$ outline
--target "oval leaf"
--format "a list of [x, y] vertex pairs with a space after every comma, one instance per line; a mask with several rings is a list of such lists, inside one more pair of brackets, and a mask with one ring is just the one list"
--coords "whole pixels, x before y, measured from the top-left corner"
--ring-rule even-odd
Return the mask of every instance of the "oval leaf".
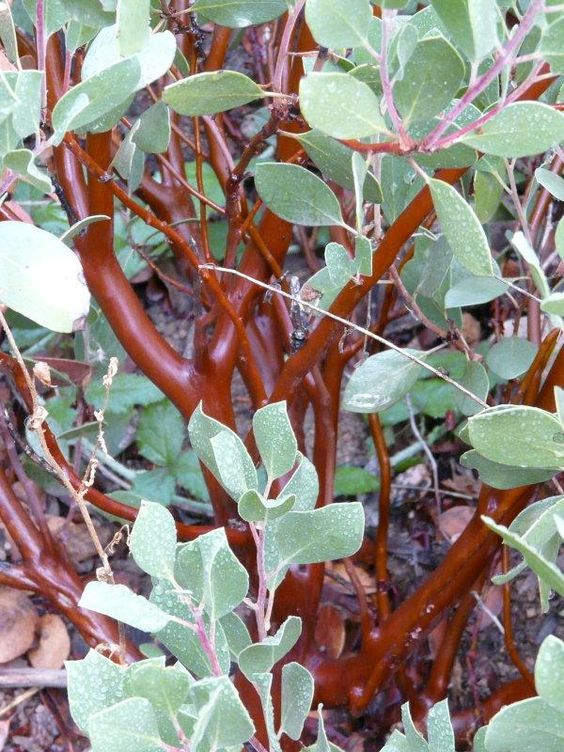
[[218, 24], [232, 28], [239, 28], [263, 23], [275, 19], [288, 10], [286, 0], [197, 0], [191, 7], [192, 11]]
[[341, 0], [308, 0], [306, 7], [306, 20], [315, 40], [321, 45], [332, 49], [357, 47], [367, 44], [367, 35], [372, 19], [372, 11], [368, 0], [349, 0], [345, 3]]
[[77, 323], [88, 314], [90, 303], [90, 294], [82, 276], [82, 267], [76, 255], [66, 245], [53, 235], [28, 223], [5, 221], [0, 224], [0, 300], [9, 307], [41, 325], [58, 332], [71, 332]]
[[296, 165], [269, 162], [257, 165], [255, 176], [255, 185], [260, 198], [273, 213], [292, 223], [311, 226], [328, 226], [335, 225], [346, 226], [343, 221], [338, 200], [329, 187], [318, 177], [304, 168]]
[[248, 77], [241, 73], [233, 71], [216, 71], [196, 74], [166, 87], [163, 93], [163, 101], [171, 106], [178, 114], [193, 116], [210, 115], [240, 106], [265, 96], [265, 92], [253, 81]]
[[502, 378], [507, 379], [511, 379], [515, 378], [528, 370], [534, 359], [538, 348], [531, 342], [518, 336], [502, 338], [500, 341], [493, 345], [486, 355], [486, 363], [492, 371]]

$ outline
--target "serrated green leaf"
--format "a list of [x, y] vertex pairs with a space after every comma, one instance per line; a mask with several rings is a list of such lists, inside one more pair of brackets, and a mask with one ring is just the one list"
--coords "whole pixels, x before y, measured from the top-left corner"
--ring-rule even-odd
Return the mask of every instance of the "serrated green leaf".
[[357, 139], [378, 134], [390, 134], [380, 111], [380, 102], [368, 85], [345, 73], [333, 73], [315, 72], [302, 79], [300, 86], [300, 106], [303, 116], [312, 128], [316, 128], [330, 136], [340, 139]]
[[163, 629], [170, 620], [169, 615], [142, 596], [135, 594], [124, 585], [118, 584], [110, 584], [91, 580], [86, 586], [78, 605], [83, 608], [95, 611], [106, 615], [140, 630], [147, 632], [157, 632]]
[[335, 474], [335, 483], [334, 490], [335, 496], [355, 496], [359, 494], [365, 494], [375, 492], [379, 487], [379, 480], [371, 473], [361, 467], [357, 467], [341, 465], [337, 467]]
[[306, 169], [297, 165], [268, 162], [257, 164], [255, 175], [255, 186], [260, 197], [268, 208], [283, 219], [296, 224], [312, 226], [322, 226], [339, 225], [345, 227], [337, 197], [321, 179]]
[[209, 501], [209, 496], [197, 456], [193, 450], [186, 450], [181, 453], [172, 465], [169, 465], [169, 471], [174, 474], [177, 483], [188, 492], [192, 496], [202, 501]]
[[133, 527], [130, 538], [130, 546], [133, 557], [139, 567], [152, 576], [158, 578], [171, 579], [174, 575], [174, 568], [176, 552], [176, 528], [172, 515], [160, 504], [147, 501], [143, 501]]
[[430, 179], [429, 185], [438, 220], [456, 259], [466, 268], [477, 276], [491, 276], [493, 272], [493, 262], [486, 235], [478, 219], [470, 206], [452, 186], [440, 180]]
[[163, 92], [163, 100], [176, 112], [182, 115], [197, 116], [214, 114], [238, 107], [265, 96], [265, 92], [251, 79], [242, 73], [227, 70], [201, 73], [190, 76], [166, 87]]
[[15, 221], [5, 221], [0, 224], [0, 261], [2, 265], [2, 274], [0, 278], [0, 300], [9, 307], [41, 325], [58, 332], [71, 332], [77, 323], [87, 315], [90, 305], [90, 294], [82, 276], [82, 267], [76, 255], [63, 243], [51, 233], [27, 223]]
[[[137, 405], [147, 406], [156, 402], [164, 401], [164, 395], [147, 377], [138, 374], [120, 373], [113, 378], [109, 396], [107, 411], [111, 413], [122, 414], [128, 412], [133, 407]], [[104, 403], [106, 390], [101, 380], [91, 381], [87, 388], [85, 395], [87, 401], [96, 409], [100, 409]]]
[[185, 433], [184, 422], [178, 410], [169, 402], [165, 400], [151, 404], [142, 411], [137, 432], [137, 441], [140, 453], [150, 461], [160, 465], [169, 465], [173, 466], [182, 448]]
[[508, 158], [515, 158], [536, 155], [558, 145], [564, 141], [564, 114], [543, 103], [537, 102], [516, 102], [508, 105], [498, 114], [479, 128], [480, 130], [461, 137], [461, 141], [485, 153]]

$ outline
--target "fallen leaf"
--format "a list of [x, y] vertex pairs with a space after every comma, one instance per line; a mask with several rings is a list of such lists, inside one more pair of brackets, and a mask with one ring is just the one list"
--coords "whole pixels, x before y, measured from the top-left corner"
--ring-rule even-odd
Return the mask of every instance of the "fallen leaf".
[[[84, 523], [80, 523], [70, 522], [64, 518], [55, 516], [48, 516], [47, 521], [48, 526], [51, 532], [58, 541], [66, 550], [72, 563], [77, 564], [97, 554], [97, 550]], [[107, 545], [111, 538], [111, 529], [94, 520], [94, 525], [103, 546]]]
[[462, 333], [466, 341], [470, 347], [477, 345], [481, 339], [481, 326], [479, 322], [472, 314], [465, 312], [462, 318]]
[[[355, 589], [344, 564], [340, 562], [327, 562], [326, 573], [331, 577], [331, 585], [337, 590], [346, 594], [350, 595], [355, 593]], [[373, 575], [368, 572], [362, 567], [355, 566], [356, 575], [366, 594], [374, 594], [376, 591], [375, 581]]]
[[31, 665], [36, 668], [51, 669], [61, 669], [70, 652], [70, 639], [65, 625], [61, 617], [55, 614], [46, 614], [40, 618], [40, 633], [38, 646], [28, 652], [28, 657]]
[[493, 622], [491, 615], [497, 617], [501, 613], [503, 605], [503, 588], [495, 586], [488, 589], [486, 595], [482, 598], [483, 608], [478, 603], [479, 615], [477, 625], [479, 630], [483, 629]]
[[341, 610], [331, 604], [322, 604], [319, 609], [317, 619], [315, 631], [315, 640], [320, 649], [326, 651], [328, 657], [332, 659], [336, 659], [340, 657], [344, 648], [346, 635], [345, 621]]
[[444, 512], [439, 517], [439, 528], [444, 537], [452, 543], [456, 541], [468, 524], [474, 515], [474, 509], [467, 506], [456, 506]]
[[0, 588], [0, 664], [8, 662], [18, 657], [29, 650], [33, 644], [38, 617], [31, 601], [25, 594], [9, 588]]

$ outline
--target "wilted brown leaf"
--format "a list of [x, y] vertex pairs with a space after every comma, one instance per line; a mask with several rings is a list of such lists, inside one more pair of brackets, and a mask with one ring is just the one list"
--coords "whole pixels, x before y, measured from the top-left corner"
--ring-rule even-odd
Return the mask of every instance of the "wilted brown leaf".
[[25, 594], [9, 588], [0, 588], [0, 663], [6, 663], [18, 657], [30, 649], [34, 641], [38, 616], [29, 598]]
[[322, 604], [319, 610], [315, 631], [315, 641], [320, 648], [325, 650], [329, 658], [336, 659], [340, 657], [344, 648], [346, 635], [345, 621], [341, 610], [331, 604]]
[[439, 518], [439, 528], [441, 533], [452, 543], [454, 543], [466, 527], [474, 514], [473, 508], [466, 506], [455, 506], [441, 514]]
[[[52, 533], [59, 542], [67, 551], [72, 563], [76, 564], [96, 555], [96, 548], [84, 523], [77, 523], [71, 522], [61, 517], [51, 516], [47, 520], [48, 526]], [[110, 542], [111, 534], [110, 529], [94, 520], [94, 524], [103, 546]]]
[[62, 667], [64, 662], [68, 657], [70, 652], [70, 639], [65, 625], [61, 617], [55, 614], [46, 614], [40, 618], [40, 633], [38, 646], [28, 652], [28, 657], [31, 665], [36, 668], [53, 669], [58, 669]]

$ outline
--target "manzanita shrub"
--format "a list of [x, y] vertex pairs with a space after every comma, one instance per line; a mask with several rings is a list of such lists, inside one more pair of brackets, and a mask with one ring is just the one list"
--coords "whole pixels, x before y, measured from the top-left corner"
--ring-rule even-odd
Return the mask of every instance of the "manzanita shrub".
[[[557, 563], [564, 532], [564, 499], [558, 475], [564, 470], [563, 267], [564, 5], [556, 0], [109, 0], [12, 0], [0, 3], [0, 314], [4, 335], [0, 357], [17, 408], [2, 404], [0, 433], [4, 442], [17, 441], [0, 465], [0, 518], [21, 558], [0, 567], [0, 584], [40, 593], [70, 620], [94, 650], [67, 668], [72, 717], [97, 752], [151, 752], [155, 750], [296, 749], [311, 707], [343, 708], [376, 720], [382, 741], [400, 718], [404, 724], [385, 741], [385, 752], [454, 752], [456, 739], [479, 752], [558, 752], [564, 743], [564, 646], [554, 635], [539, 650], [534, 677], [520, 655], [511, 630], [510, 582], [528, 567], [538, 576], [541, 610], [548, 611], [551, 592], [564, 596], [564, 576]], [[405, 434], [411, 430], [430, 463], [435, 442], [448, 437], [461, 467], [478, 474], [482, 487], [470, 521], [436, 569], [400, 602], [388, 567], [392, 471], [405, 460]], [[506, 650], [521, 675], [477, 707], [450, 716], [446, 699], [456, 655], [480, 590], [490, 579], [503, 590]], [[339, 656], [330, 655], [315, 641], [327, 560], [358, 555], [375, 580], [374, 598], [352, 572], [357, 622]], [[29, 477], [54, 494], [70, 496], [92, 534], [102, 566], [86, 587], [53, 536]], [[88, 508], [134, 524], [128, 541], [134, 561], [153, 581], [148, 598], [114, 582], [108, 551], [98, 541]], [[336, 466], [341, 411], [366, 415], [380, 478], [360, 469]], [[146, 311], [156, 290], [167, 297], [184, 329], [182, 342], [161, 333]], [[336, 493], [353, 494], [378, 490], [378, 519], [373, 542], [366, 534], [359, 502], [333, 502]], [[146, 660], [118, 622], [155, 636]], [[245, 437], [237, 411], [237, 388], [248, 396], [253, 429]], [[432, 664], [422, 659], [428, 636], [437, 625], [443, 630]], [[468, 336], [468, 309], [481, 318], [488, 336]], [[434, 464], [436, 508], [427, 514], [436, 526], [443, 494]], [[320, 713], [316, 752], [332, 750]], [[12, 490], [16, 477], [25, 491], [25, 504]]]

